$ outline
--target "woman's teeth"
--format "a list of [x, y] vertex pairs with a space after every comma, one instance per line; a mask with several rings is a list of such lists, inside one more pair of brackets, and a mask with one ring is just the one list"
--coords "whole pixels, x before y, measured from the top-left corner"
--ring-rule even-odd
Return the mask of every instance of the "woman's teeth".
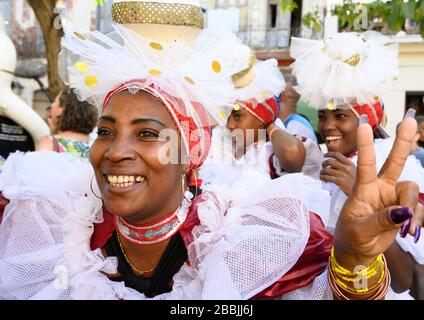
[[126, 187], [134, 185], [134, 184], [143, 182], [146, 178], [142, 176], [123, 176], [107, 175], [108, 182], [113, 186], [116, 187]]
[[333, 141], [342, 139], [342, 137], [340, 136], [327, 136], [326, 139], [328, 141]]

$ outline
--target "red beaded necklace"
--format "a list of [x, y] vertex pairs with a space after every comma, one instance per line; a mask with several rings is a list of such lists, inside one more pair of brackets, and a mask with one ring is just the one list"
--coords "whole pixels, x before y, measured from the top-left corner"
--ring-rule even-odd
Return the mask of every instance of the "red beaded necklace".
[[185, 199], [184, 198], [182, 205], [174, 212], [159, 220], [146, 224], [134, 224], [124, 220], [122, 217], [115, 216], [115, 221], [117, 230], [122, 237], [131, 242], [138, 245], [143, 245], [156, 244], [164, 241], [176, 234], [185, 221], [190, 207], [191, 202]]

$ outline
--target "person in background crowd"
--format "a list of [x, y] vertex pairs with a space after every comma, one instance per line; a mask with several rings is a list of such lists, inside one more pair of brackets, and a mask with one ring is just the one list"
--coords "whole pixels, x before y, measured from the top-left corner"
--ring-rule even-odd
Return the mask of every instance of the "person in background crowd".
[[416, 116], [416, 118], [418, 126], [418, 130], [420, 134], [420, 138], [419, 138], [418, 142], [417, 142], [420, 147], [424, 147], [424, 116], [420, 115]]
[[279, 119], [277, 119], [276, 123], [281, 126], [281, 123], [283, 123], [287, 131], [292, 134], [311, 139], [313, 142], [317, 143], [317, 138], [315, 134], [314, 130], [311, 124], [308, 119], [304, 116], [298, 114], [297, 109], [297, 103], [300, 97], [300, 96], [293, 87], [297, 85], [296, 77], [290, 74], [284, 74], [284, 78], [286, 83], [284, 90], [280, 93], [279, 98], [280, 106]]
[[[385, 46], [369, 41], [357, 33], [337, 34], [325, 41], [307, 41], [300, 39], [291, 43], [296, 61], [293, 67], [301, 87], [299, 92], [309, 100], [318, 108], [318, 130], [324, 139], [328, 150], [320, 172], [320, 178], [324, 183], [324, 188], [330, 191], [332, 200], [330, 218], [326, 228], [333, 232], [338, 222], [341, 210], [346, 200], [352, 193], [356, 177], [358, 157], [357, 129], [360, 122], [360, 116], [366, 118], [374, 132], [374, 137], [378, 138], [382, 131], [381, 124], [384, 113], [383, 105], [379, 97], [384, 89], [383, 80], [397, 73], [397, 48]], [[385, 254], [392, 277], [392, 288], [397, 294], [416, 287], [413, 270], [424, 263], [424, 241], [420, 240], [420, 221], [424, 206], [418, 204], [414, 219], [410, 219]], [[405, 157], [406, 162], [399, 178], [400, 182], [413, 181], [420, 192], [424, 193], [424, 170], [413, 157]], [[393, 139], [375, 139], [374, 143], [377, 170], [382, 170], [385, 161], [392, 156], [391, 152]], [[388, 297], [394, 299], [401, 298], [392, 292]], [[307, 55], [301, 54], [306, 48], [310, 49]], [[409, 110], [406, 117], [414, 117]], [[362, 52], [364, 56], [351, 53]], [[385, 72], [380, 72], [384, 65]], [[321, 78], [320, 82], [312, 81]], [[310, 68], [304, 69], [307, 64]], [[413, 237], [407, 235], [408, 231]], [[359, 66], [358, 61], [363, 61]]]
[[60, 152], [66, 152], [78, 155], [84, 158], [88, 157], [90, 146], [90, 134], [94, 129], [96, 125], [98, 117], [98, 112], [96, 107], [85, 101], [80, 101], [72, 89], [66, 88], [58, 94], [48, 111], [48, 122], [52, 135], [45, 138], [37, 145], [37, 151], [46, 150]]

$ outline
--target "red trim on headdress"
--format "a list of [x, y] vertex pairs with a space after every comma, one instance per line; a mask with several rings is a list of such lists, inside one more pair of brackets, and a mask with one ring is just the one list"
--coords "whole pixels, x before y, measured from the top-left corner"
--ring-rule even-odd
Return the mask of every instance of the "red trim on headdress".
[[277, 99], [275, 97], [271, 97], [263, 102], [258, 103], [254, 100], [240, 102], [240, 104], [256, 117], [262, 122], [266, 125], [268, 125], [274, 121], [278, 116], [279, 114], [279, 107]]
[[189, 170], [192, 171], [200, 167], [206, 159], [211, 145], [211, 139], [208, 114], [204, 107], [199, 103], [195, 102], [190, 102], [196, 110], [197, 115], [203, 125], [201, 128], [197, 126], [192, 117], [181, 114], [176, 108], [176, 104], [181, 107], [181, 110], [184, 110], [184, 102], [180, 99], [169, 95], [157, 89], [152, 85], [146, 87], [143, 80], [130, 80], [120, 85], [108, 93], [105, 98], [102, 105], [103, 111], [113, 95], [128, 89], [133, 85], [141, 86], [140, 88], [154, 95], [157, 93], [159, 99], [161, 99], [170, 114], [178, 129], [181, 137], [184, 137], [188, 144], [189, 160]]
[[375, 103], [370, 107], [371, 106], [367, 104], [359, 105], [354, 105], [353, 107], [358, 114], [361, 115], [367, 115], [368, 117], [368, 122], [374, 130], [375, 129], [376, 129], [383, 119], [384, 111], [381, 101], [378, 101]]

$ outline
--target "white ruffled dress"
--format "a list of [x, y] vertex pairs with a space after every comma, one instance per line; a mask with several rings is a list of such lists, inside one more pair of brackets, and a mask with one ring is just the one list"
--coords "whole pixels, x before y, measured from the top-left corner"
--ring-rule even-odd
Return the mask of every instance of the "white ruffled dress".
[[[23, 154], [17, 153], [10, 156], [2, 170], [3, 195], [10, 200], [0, 225], [0, 299], [147, 299], [144, 295], [118, 282], [110, 281], [106, 275], [117, 272], [117, 259], [113, 257], [104, 257], [100, 249], [90, 250], [90, 240], [96, 223], [102, 222], [102, 202], [93, 195], [89, 186], [94, 173], [89, 163], [66, 154], [43, 151]], [[303, 252], [309, 237], [309, 200], [314, 191], [312, 184], [307, 189], [298, 175], [289, 175], [275, 180], [263, 179], [252, 173], [238, 172], [239, 176], [229, 185], [220, 187], [210, 183], [203, 194], [198, 210], [200, 224], [193, 229], [194, 240], [187, 248], [190, 265], [186, 262], [173, 278], [173, 291], [158, 296], [153, 299], [248, 299], [270, 286], [291, 269]], [[333, 296], [327, 282], [327, 275], [324, 271], [312, 284], [284, 295], [281, 299], [329, 299]], [[315, 190], [321, 197], [323, 190]]]

